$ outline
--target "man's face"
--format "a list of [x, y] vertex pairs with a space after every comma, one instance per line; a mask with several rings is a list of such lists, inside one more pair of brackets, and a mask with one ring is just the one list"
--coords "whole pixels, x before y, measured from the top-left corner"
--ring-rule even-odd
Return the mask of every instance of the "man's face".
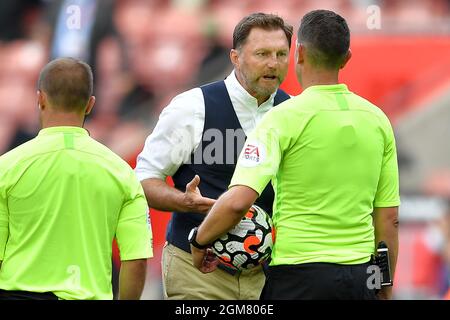
[[235, 51], [237, 58], [234, 63], [237, 76], [244, 88], [253, 96], [259, 100], [266, 99], [270, 95], [275, 92], [286, 76], [288, 68], [289, 54], [289, 44], [284, 31], [280, 29], [274, 30], [266, 30], [259, 28], [253, 28], [243, 45]]

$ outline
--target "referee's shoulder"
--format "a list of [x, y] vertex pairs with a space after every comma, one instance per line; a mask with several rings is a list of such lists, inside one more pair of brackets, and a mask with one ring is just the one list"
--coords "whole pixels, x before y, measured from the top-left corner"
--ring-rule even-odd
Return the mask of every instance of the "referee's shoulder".
[[371, 112], [379, 116], [384, 117], [386, 116], [383, 110], [378, 106], [369, 100], [355, 93], [351, 92], [351, 96], [353, 97], [352, 103], [353, 105], [358, 107], [363, 108], [367, 111]]
[[129, 164], [122, 158], [108, 147], [100, 142], [93, 138], [89, 137], [90, 142], [91, 146], [89, 152], [93, 156], [99, 157], [103, 160], [108, 162], [109, 164], [113, 164], [116, 168], [124, 170], [132, 170]]
[[271, 111], [281, 114], [285, 113], [287, 110], [292, 109], [298, 109], [298, 106], [303, 106], [301, 107], [307, 106], [309, 105], [308, 98], [306, 95], [299, 94], [294, 96], [290, 95], [290, 99], [285, 100], [274, 108], [271, 109]]
[[28, 159], [37, 155], [40, 153], [38, 148], [36, 148], [36, 138], [34, 138], [12, 149], [0, 156], [0, 168], [4, 169], [6, 168], [10, 168], [16, 165], [22, 161]]

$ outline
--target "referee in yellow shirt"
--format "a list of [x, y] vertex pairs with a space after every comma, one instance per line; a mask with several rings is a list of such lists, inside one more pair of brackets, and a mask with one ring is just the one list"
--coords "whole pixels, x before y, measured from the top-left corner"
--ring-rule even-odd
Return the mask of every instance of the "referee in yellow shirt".
[[[389, 246], [392, 276], [395, 270], [398, 247], [398, 221], [399, 187], [395, 140], [389, 120], [379, 108], [348, 90], [346, 85], [337, 83], [339, 71], [351, 57], [349, 29], [344, 19], [331, 11], [317, 10], [304, 15], [299, 28], [295, 57], [297, 76], [304, 90], [302, 94], [283, 103], [266, 114], [244, 146], [228, 191], [219, 198], [198, 230], [196, 240], [201, 246], [210, 243], [238, 223], [267, 184], [272, 181], [275, 192], [273, 219], [276, 235], [266, 283], [261, 298], [266, 299], [362, 299], [391, 298], [391, 287], [383, 287], [371, 282], [370, 260], [375, 251], [375, 244], [382, 240]], [[206, 251], [193, 248], [193, 264], [205, 273], [214, 270], [216, 263], [209, 257], [204, 259]], [[250, 147], [258, 150], [257, 156], [245, 153]]]
[[119, 284], [119, 299], [139, 299], [144, 286], [146, 271], [146, 259], [153, 256], [151, 227], [147, 215], [147, 205], [142, 188], [130, 166], [106, 147], [89, 137], [89, 133], [83, 128], [84, 118], [92, 109], [96, 98], [92, 97], [93, 83], [91, 68], [83, 62], [68, 58], [61, 58], [48, 63], [40, 73], [38, 85], [38, 101], [42, 128], [37, 137], [0, 157], [0, 299], [113, 299], [111, 273], [112, 241], [116, 237], [122, 261]]

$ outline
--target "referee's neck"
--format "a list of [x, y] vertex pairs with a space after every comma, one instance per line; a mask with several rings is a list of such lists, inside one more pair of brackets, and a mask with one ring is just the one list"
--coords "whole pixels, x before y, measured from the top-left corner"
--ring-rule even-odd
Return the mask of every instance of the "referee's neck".
[[322, 70], [310, 70], [309, 72], [305, 70], [302, 75], [300, 81], [303, 90], [311, 86], [324, 85], [333, 85], [339, 83], [338, 76], [339, 72], [337, 71]]

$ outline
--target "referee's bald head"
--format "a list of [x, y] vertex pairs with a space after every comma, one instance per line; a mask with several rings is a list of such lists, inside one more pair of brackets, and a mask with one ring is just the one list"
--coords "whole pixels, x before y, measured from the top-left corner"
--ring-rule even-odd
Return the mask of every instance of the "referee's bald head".
[[89, 100], [93, 93], [93, 75], [90, 66], [84, 62], [71, 58], [59, 58], [50, 62], [44, 67], [40, 73], [38, 83], [38, 90], [46, 94], [48, 102], [52, 107], [67, 112], [83, 112]]

